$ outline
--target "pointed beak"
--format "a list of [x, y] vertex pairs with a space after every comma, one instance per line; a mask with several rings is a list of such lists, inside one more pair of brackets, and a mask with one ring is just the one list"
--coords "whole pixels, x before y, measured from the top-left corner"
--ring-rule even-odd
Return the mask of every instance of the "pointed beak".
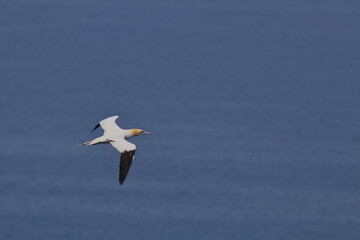
[[142, 135], [151, 135], [153, 133], [145, 131], [144, 131], [143, 130]]

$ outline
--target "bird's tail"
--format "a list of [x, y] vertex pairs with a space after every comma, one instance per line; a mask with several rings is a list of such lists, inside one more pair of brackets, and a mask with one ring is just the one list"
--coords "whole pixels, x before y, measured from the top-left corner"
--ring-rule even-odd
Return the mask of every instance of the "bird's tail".
[[110, 140], [103, 136], [96, 138], [90, 141], [80, 144], [80, 146], [95, 145], [99, 144], [103, 144], [112, 142], [114, 141]]
[[84, 146], [91, 145], [91, 141], [87, 142], [86, 142], [79, 145], [80, 146]]

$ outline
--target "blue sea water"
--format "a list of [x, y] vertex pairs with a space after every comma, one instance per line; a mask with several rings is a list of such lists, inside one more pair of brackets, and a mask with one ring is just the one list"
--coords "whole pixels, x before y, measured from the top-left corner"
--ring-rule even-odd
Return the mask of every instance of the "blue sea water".
[[[274, 0], [233, 1], [197, 0], [193, 1], [37, 0], [0, 0], [0, 108], [0, 239], [150, 239], [236, 239], [257, 240], [300, 239], [353, 240], [360, 239], [360, 78], [360, 3], [356, 1], [296, 1]], [[124, 128], [140, 128], [153, 132], [152, 136], [141, 136], [130, 140], [137, 145], [136, 157], [124, 185], [117, 184], [119, 153], [109, 145], [78, 147], [80, 143], [99, 136], [102, 130], [89, 133], [100, 119], [119, 114], [118, 124]]]

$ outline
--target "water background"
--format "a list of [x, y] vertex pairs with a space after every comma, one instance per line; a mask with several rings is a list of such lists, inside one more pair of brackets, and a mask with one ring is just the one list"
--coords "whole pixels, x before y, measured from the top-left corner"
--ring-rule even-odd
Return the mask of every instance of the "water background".
[[[239, 1], [197, 0], [193, 1], [95, 0], [0, 0], [0, 19], [0, 239], [106, 239], [208, 239], [231, 239], [260, 240], [299, 239], [353, 240], [360, 239], [360, 67], [360, 1], [305, 1], [265, 0]], [[142, 128], [155, 134], [131, 139], [138, 146], [135, 160], [123, 187], [117, 184], [119, 153], [110, 146], [78, 147], [80, 143], [99, 136], [102, 130], [89, 133], [99, 120], [112, 115], [119, 115], [117, 122], [122, 128]]]

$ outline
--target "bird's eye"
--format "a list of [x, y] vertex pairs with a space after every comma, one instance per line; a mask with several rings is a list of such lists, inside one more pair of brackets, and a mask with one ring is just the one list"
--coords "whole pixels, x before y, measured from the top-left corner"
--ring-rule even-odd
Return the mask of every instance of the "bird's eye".
[[140, 130], [140, 134], [143, 134], [144, 133], [143, 129], [141, 132]]

